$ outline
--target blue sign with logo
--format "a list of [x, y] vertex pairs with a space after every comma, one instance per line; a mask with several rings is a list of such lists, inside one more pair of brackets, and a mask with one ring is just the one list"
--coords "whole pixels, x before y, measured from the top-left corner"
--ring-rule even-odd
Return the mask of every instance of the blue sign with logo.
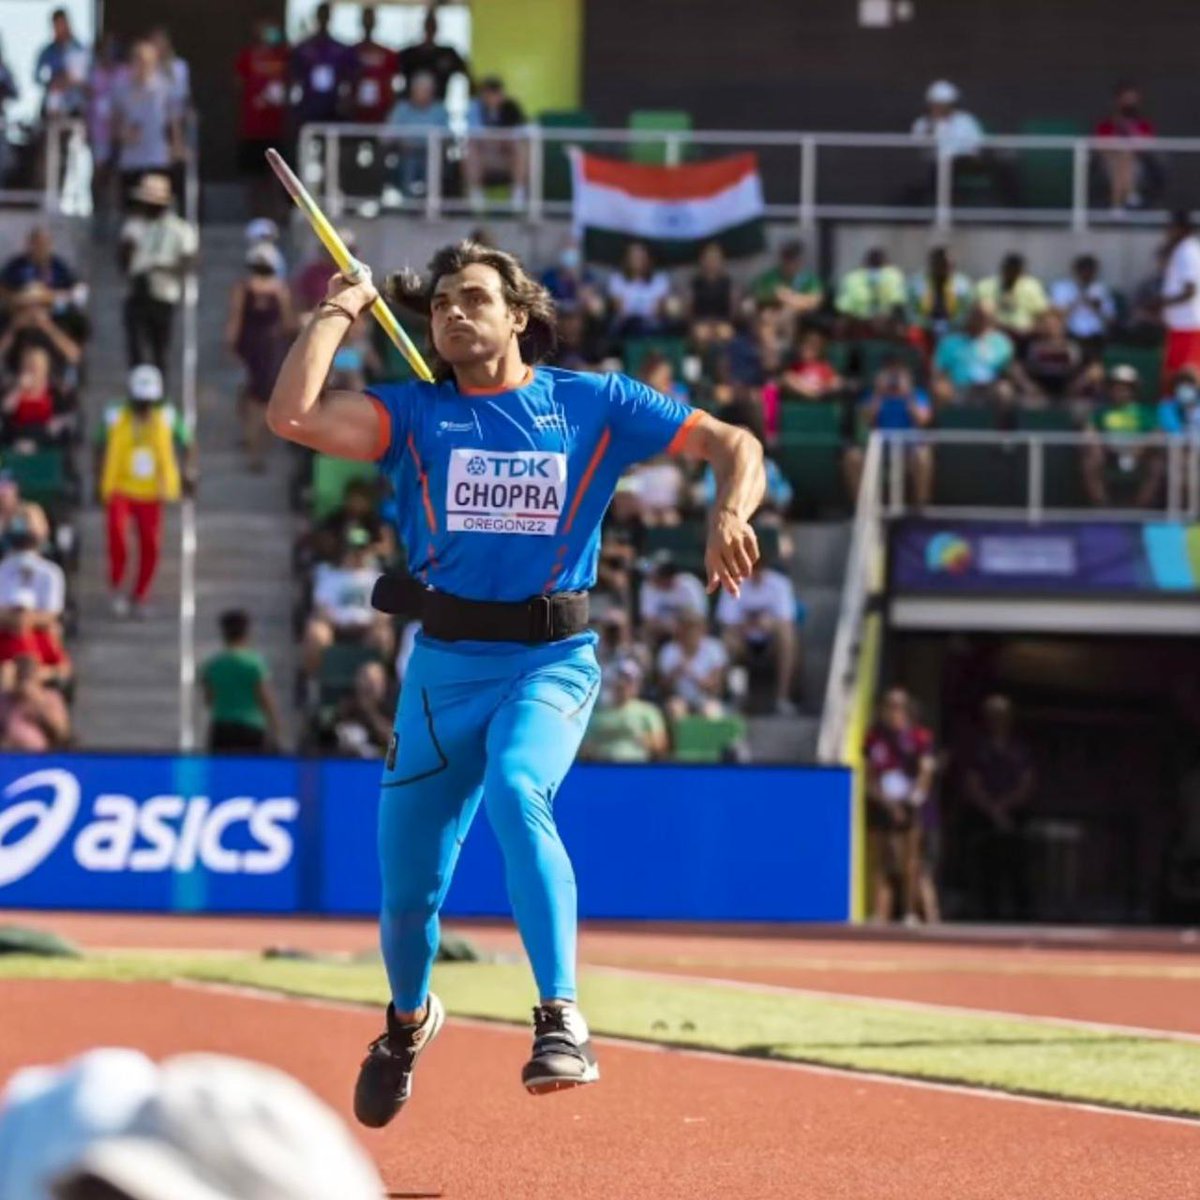
[[[0, 756], [0, 907], [162, 911], [376, 913], [380, 894], [376, 830], [381, 764], [373, 761], [84, 755]], [[589, 918], [731, 921], [841, 921], [849, 917], [851, 800], [849, 771], [839, 768], [729, 766], [709, 767], [584, 765], [571, 772], [556, 801], [556, 817], [576, 870], [580, 915]], [[461, 916], [509, 916], [501, 854], [483, 812], [464, 847], [444, 912]]]
[[53, 755], [0, 757], [0, 904], [7, 906], [147, 910], [291, 912], [300, 907], [298, 847], [300, 808], [297, 765], [290, 760]]

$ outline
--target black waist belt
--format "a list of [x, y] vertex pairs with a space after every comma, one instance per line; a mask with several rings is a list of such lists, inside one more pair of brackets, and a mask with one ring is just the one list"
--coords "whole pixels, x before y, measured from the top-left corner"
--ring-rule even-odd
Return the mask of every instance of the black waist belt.
[[408, 615], [420, 619], [425, 633], [434, 638], [446, 641], [471, 640], [538, 644], [561, 641], [586, 630], [589, 619], [589, 598], [587, 592], [561, 592], [516, 602], [477, 601], [427, 589], [418, 580], [383, 574], [376, 583], [372, 595], [372, 604], [377, 610], [394, 615]]

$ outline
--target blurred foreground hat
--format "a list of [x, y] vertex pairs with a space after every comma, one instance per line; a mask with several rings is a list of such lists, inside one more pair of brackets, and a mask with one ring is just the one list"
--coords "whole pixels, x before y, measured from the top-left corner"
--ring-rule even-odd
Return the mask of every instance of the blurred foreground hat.
[[278, 240], [280, 233], [279, 228], [275, 221], [268, 218], [259, 217], [249, 221], [244, 230], [244, 238], [247, 243], [253, 243], [265, 241], [272, 242]]
[[1136, 388], [1140, 387], [1140, 377], [1136, 369], [1128, 364], [1117, 364], [1110, 369], [1108, 376], [1109, 382], [1129, 385]]
[[[158, 1067], [134, 1051], [108, 1050], [85, 1056], [59, 1071], [42, 1071], [29, 1088], [16, 1090], [0, 1118], [0, 1195], [42, 1200], [55, 1194], [50, 1188], [86, 1177], [100, 1180], [135, 1200], [381, 1200], [384, 1191], [376, 1169], [336, 1115], [297, 1081], [272, 1067], [222, 1056], [196, 1054], [170, 1058]], [[19, 1167], [49, 1144], [56, 1152], [23, 1174]]]

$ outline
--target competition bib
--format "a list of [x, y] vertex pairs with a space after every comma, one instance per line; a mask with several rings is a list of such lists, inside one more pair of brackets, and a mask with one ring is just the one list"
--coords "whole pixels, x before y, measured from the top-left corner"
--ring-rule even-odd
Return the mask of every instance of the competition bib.
[[156, 461], [153, 451], [147, 448], [142, 447], [134, 449], [130, 463], [130, 471], [133, 477], [139, 480], [149, 480], [155, 477], [156, 471]]
[[332, 66], [325, 64], [318, 64], [312, 68], [310, 75], [310, 81], [313, 91], [320, 93], [327, 93], [335, 87], [335, 72]]
[[449, 532], [479, 532], [551, 536], [556, 534], [567, 492], [567, 457], [562, 453], [532, 451], [497, 452], [460, 448], [451, 451], [446, 496], [447, 528]]
[[263, 97], [266, 104], [274, 106], [282, 106], [285, 100], [285, 88], [283, 82], [279, 80], [273, 80], [268, 83], [263, 91]]
[[371, 78], [365, 78], [360, 81], [358, 89], [358, 102], [361, 107], [372, 108], [379, 104], [382, 94], [380, 85], [378, 80]]

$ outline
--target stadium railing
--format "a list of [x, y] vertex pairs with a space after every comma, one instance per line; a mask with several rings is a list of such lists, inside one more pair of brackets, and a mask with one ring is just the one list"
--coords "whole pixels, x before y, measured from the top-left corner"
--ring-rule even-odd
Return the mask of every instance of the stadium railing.
[[51, 118], [35, 132], [0, 120], [0, 136], [7, 139], [12, 132], [27, 139], [40, 177], [33, 180], [33, 187], [0, 188], [0, 206], [37, 208], [49, 216], [89, 216], [92, 211], [92, 161], [85, 122], [80, 119]]
[[425, 142], [424, 194], [398, 198], [389, 207], [434, 218], [473, 212], [469, 198], [447, 187], [447, 173], [458, 168], [468, 142], [524, 142], [528, 145], [529, 176], [525, 196], [489, 203], [488, 212], [507, 212], [535, 221], [570, 213], [571, 203], [547, 187], [547, 154], [572, 146], [626, 159], [651, 144], [661, 148], [660, 161], [671, 164], [749, 150], [757, 152], [764, 186], [765, 216], [812, 228], [820, 219], [897, 220], [926, 223], [941, 231], [959, 223], [1015, 222], [1068, 227], [1078, 233], [1095, 224], [1161, 224], [1162, 212], [1153, 208], [1113, 212], [1105, 201], [1100, 168], [1104, 152], [1128, 152], [1172, 166], [1170, 174], [1200, 181], [1200, 138], [1108, 139], [1053, 134], [987, 135], [980, 142], [981, 158], [1000, 167], [1020, 198], [1012, 202], [986, 203], [989, 188], [965, 187], [957, 179], [953, 159], [937, 153], [936, 139], [903, 133], [565, 128], [533, 124], [518, 128], [459, 131], [436, 127], [395, 128], [384, 124], [333, 123], [304, 125], [297, 145], [301, 176], [332, 216], [386, 212], [380, 197], [389, 184], [387, 159], [399, 142]]
[[[887, 521], [910, 515], [947, 519], [997, 519], [1037, 524], [1047, 520], [1153, 522], [1194, 522], [1200, 519], [1200, 438], [1161, 434], [1106, 434], [1044, 431], [924, 430], [873, 433], [869, 439], [855, 515], [818, 740], [818, 761], [846, 763], [854, 752], [853, 737], [871, 615], [877, 614], [884, 581], [883, 554]], [[1118, 473], [1131, 476], [1132, 469], [1119, 461], [1145, 450], [1161, 453], [1164, 470], [1161, 505], [1147, 509], [1123, 505], [1087, 506], [1081, 483], [1085, 452], [1101, 449]], [[933, 504], [917, 508], [906, 495], [906, 459], [915, 445], [931, 446], [935, 456]], [[945, 488], [938, 476], [951, 475], [951, 487]]]

